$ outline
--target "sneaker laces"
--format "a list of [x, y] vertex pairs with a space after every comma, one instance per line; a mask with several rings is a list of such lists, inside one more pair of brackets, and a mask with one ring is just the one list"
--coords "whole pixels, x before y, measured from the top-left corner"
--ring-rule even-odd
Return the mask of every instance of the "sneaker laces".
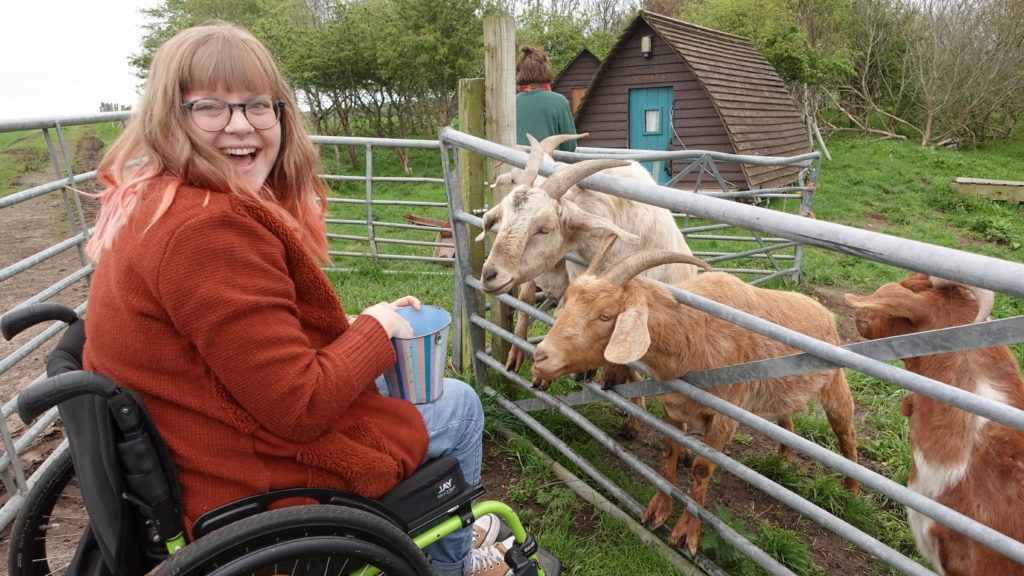
[[510, 571], [504, 560], [504, 555], [507, 549], [500, 543], [494, 545], [481, 547], [476, 549], [471, 549], [470, 554], [468, 558], [469, 568], [465, 573], [466, 576], [474, 576], [480, 574], [498, 573], [493, 571], [503, 566], [506, 569], [500, 574], [506, 574]]

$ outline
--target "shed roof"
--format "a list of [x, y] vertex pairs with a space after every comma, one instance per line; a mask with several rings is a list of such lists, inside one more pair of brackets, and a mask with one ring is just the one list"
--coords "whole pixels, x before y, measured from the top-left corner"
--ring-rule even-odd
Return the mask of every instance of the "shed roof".
[[599, 67], [601, 61], [587, 48], [582, 48], [578, 54], [562, 69], [552, 83], [554, 85], [558, 85], [559, 81], [565, 76], [571, 73], [576, 69], [595, 70]]
[[[678, 20], [649, 11], [640, 11], [624, 31], [594, 76], [592, 87], [599, 84], [615, 60], [614, 55], [625, 46], [644, 22], [683, 60], [706, 91], [721, 118], [736, 154], [771, 156], [791, 156], [811, 152], [810, 146], [802, 118], [789, 92], [771, 64], [758, 51], [749, 39]], [[752, 189], [779, 184], [780, 175], [771, 170], [764, 174], [748, 173], [748, 183]], [[579, 114], [585, 114], [587, 103], [585, 98]]]

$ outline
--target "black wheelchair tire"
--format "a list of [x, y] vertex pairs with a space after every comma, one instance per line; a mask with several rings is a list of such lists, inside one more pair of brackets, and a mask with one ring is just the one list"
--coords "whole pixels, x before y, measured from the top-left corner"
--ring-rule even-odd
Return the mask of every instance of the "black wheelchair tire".
[[352, 562], [340, 574], [357, 574], [352, 565], [369, 565], [390, 576], [428, 576], [432, 574], [427, 558], [407, 534], [389, 520], [367, 512], [342, 506], [322, 505], [305, 505], [267, 511], [225, 526], [184, 547], [151, 572], [154, 576], [204, 576], [214, 574], [221, 576], [239, 576], [249, 574], [279, 573], [278, 570], [266, 571], [279, 563], [301, 561], [306, 563], [319, 562], [328, 557], [333, 562]]
[[[8, 554], [8, 576], [58, 576], [64, 574], [77, 544], [88, 526], [86, 514], [74, 470], [70, 450], [65, 450], [35, 483], [26, 496], [11, 530]], [[73, 515], [61, 514], [66, 508], [75, 511]], [[58, 541], [64, 549], [57, 552]], [[62, 520], [55, 520], [59, 515]]]

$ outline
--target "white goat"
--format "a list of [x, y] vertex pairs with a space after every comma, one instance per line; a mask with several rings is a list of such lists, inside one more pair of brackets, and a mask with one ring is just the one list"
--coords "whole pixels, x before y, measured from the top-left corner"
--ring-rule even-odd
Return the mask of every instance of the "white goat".
[[[670, 250], [686, 254], [691, 252], [670, 210], [576, 186], [577, 182], [596, 172], [654, 184], [654, 179], [639, 163], [602, 159], [589, 160], [570, 165], [545, 180], [538, 176], [538, 170], [549, 151], [566, 139], [577, 136], [553, 135], [541, 143], [528, 134], [531, 144], [530, 157], [525, 168], [513, 176], [515, 187], [495, 206], [484, 215], [483, 235], [499, 222], [500, 228], [481, 272], [482, 288], [487, 294], [499, 294], [544, 275], [558, 274], [564, 264], [568, 281], [583, 271], [583, 266], [561, 260], [567, 253], [574, 252], [586, 260], [593, 259], [607, 235], [614, 235], [622, 241], [614, 249], [613, 257], [621, 257], [638, 248]], [[694, 265], [673, 263], [647, 271], [644, 275], [666, 282], [676, 282], [696, 275]], [[615, 367], [602, 373], [602, 384], [607, 387], [626, 381], [630, 372], [626, 367]], [[639, 432], [639, 423], [628, 418], [624, 433], [633, 438]], [[534, 385], [542, 389], [547, 387], [548, 381], [535, 378]], [[643, 406], [643, 398], [637, 398], [636, 403]], [[520, 294], [529, 299], [533, 294]]]
[[[660, 251], [635, 253], [600, 275], [604, 257], [595, 258], [587, 272], [575, 278], [564, 293], [556, 323], [535, 351], [533, 370], [537, 377], [551, 379], [567, 373], [590, 369], [607, 362], [623, 364], [640, 360], [647, 366], [652, 377], [663, 381], [692, 372], [797, 353], [794, 348], [680, 303], [663, 286], [643, 278], [633, 278], [642, 271], [667, 262], [701, 263], [690, 255]], [[853, 400], [841, 368], [791, 376], [725, 385], [708, 389], [712, 394], [792, 430], [792, 414], [805, 410], [809, 399], [815, 396], [824, 410], [844, 456], [857, 462], [856, 435], [852, 425]], [[798, 293], [757, 288], [725, 272], [708, 272], [675, 284], [680, 288], [832, 344], [840, 342], [832, 314], [815, 300]], [[685, 425], [704, 431], [706, 444], [719, 452], [734, 435], [738, 423], [678, 393], [659, 394], [666, 422], [682, 430]], [[686, 511], [671, 532], [669, 542], [697, 552], [701, 521]], [[716, 464], [698, 455], [692, 465], [691, 497], [701, 505]], [[642, 519], [656, 528], [667, 522], [674, 504], [669, 494], [657, 492], [649, 504]], [[674, 485], [681, 445], [666, 435], [661, 475]], [[856, 481], [847, 477], [846, 486], [855, 494], [860, 487]], [[789, 460], [792, 452], [781, 445], [779, 452]]]
[[[908, 420], [912, 460], [908, 487], [1019, 541], [1024, 541], [1024, 433], [918, 393], [908, 393], [902, 401], [901, 411]], [[886, 284], [869, 296], [846, 295], [846, 300], [855, 308], [856, 327], [863, 337], [873, 339], [945, 328], [984, 320], [992, 310], [994, 296], [991, 292], [914, 272], [898, 284]], [[907, 370], [1024, 410], [1024, 385], [1018, 364], [1007, 345], [965, 351], [904, 358]], [[944, 576], [1024, 575], [1024, 566], [910, 508], [907, 516], [920, 553]]]

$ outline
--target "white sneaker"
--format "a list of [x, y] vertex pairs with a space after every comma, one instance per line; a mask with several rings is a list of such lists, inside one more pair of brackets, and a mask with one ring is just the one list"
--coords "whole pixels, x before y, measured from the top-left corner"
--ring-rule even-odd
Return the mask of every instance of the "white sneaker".
[[504, 556], [508, 548], [514, 541], [514, 537], [505, 541], [482, 547], [472, 549], [466, 561], [465, 576], [512, 576], [512, 569], [504, 562]]
[[485, 514], [479, 518], [472, 524], [473, 538], [473, 549], [478, 549], [483, 547], [492, 546], [496, 541], [501, 525], [500, 521], [497, 515], [493, 514]]

